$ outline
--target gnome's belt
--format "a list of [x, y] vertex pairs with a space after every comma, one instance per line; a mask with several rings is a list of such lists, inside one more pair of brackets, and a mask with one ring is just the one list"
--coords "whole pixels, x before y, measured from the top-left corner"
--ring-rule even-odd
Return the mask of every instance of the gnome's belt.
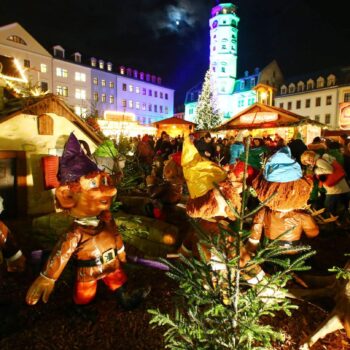
[[76, 266], [79, 267], [93, 267], [102, 265], [110, 262], [114, 260], [117, 255], [117, 250], [112, 248], [102, 254], [101, 256], [94, 259], [86, 260], [76, 260]]
[[275, 240], [270, 240], [269, 238], [269, 242], [276, 242], [276, 243], [278, 246], [283, 248], [296, 247], [300, 246], [300, 242], [298, 240], [292, 241]]

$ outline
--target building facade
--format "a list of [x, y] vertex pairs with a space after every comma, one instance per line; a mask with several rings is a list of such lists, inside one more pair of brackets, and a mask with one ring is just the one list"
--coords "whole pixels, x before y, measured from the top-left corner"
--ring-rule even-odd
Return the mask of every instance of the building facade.
[[214, 82], [217, 95], [218, 105], [221, 112], [225, 118], [230, 117], [233, 112], [233, 97], [237, 72], [237, 43], [239, 18], [236, 13], [236, 6], [231, 3], [222, 3], [214, 7], [211, 12], [211, 17], [209, 21], [210, 33], [210, 68]]
[[336, 129], [340, 128], [345, 130], [350, 129], [350, 114], [347, 115], [350, 108], [350, 67], [340, 67], [307, 74], [301, 76], [288, 78], [278, 91], [275, 97], [275, 105], [311, 119], [325, 124], [331, 129]]
[[40, 87], [42, 91], [52, 92], [62, 97], [67, 104], [74, 110], [76, 114], [82, 117], [92, 114], [103, 118], [106, 113], [114, 112], [115, 114], [128, 113], [133, 113], [140, 124], [147, 124], [171, 117], [174, 112], [174, 90], [163, 85], [160, 77], [129, 68], [121, 67], [116, 71], [111, 62], [92, 57], [86, 61], [78, 51], [68, 55], [62, 46], [58, 45], [54, 46], [52, 54], [44, 48], [17, 22], [0, 28], [0, 54], [6, 56], [15, 58], [23, 68], [25, 74], [31, 85]]
[[[237, 7], [232, 3], [228, 2], [219, 4], [212, 9], [209, 22], [210, 32], [210, 69], [212, 77], [214, 93], [215, 93], [219, 110], [222, 114], [223, 122], [256, 102], [256, 95], [255, 86], [260, 83], [272, 86], [277, 88], [283, 81], [283, 77], [280, 69], [276, 61], [273, 61], [261, 70], [256, 67], [252, 73], [245, 71], [243, 77], [237, 78], [238, 42], [238, 24], [240, 19], [236, 13]], [[202, 87], [202, 82], [193, 87], [186, 93], [185, 102], [185, 119], [191, 121], [195, 120], [197, 104]]]
[[[240, 77], [235, 80], [234, 90], [230, 98], [230, 109], [231, 111], [229, 115], [224, 116], [223, 122], [227, 120], [244, 109], [257, 102], [257, 97], [255, 89], [256, 85], [261, 84], [269, 85], [277, 91], [278, 87], [283, 83], [283, 75], [275, 59], [261, 70], [259, 68], [255, 68], [253, 72], [245, 71], [243, 77]], [[196, 113], [196, 108], [198, 103], [198, 99], [202, 89], [202, 83], [199, 83], [186, 93], [185, 102], [185, 120], [194, 121]], [[218, 106], [220, 109], [220, 102], [218, 99]]]

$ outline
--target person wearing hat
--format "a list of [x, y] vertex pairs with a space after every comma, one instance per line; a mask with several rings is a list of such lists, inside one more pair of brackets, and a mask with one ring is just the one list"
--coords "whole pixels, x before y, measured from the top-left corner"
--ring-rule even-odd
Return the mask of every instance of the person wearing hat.
[[319, 233], [319, 228], [311, 215], [303, 210], [307, 203], [312, 187], [312, 181], [310, 178], [303, 176], [300, 164], [291, 157], [291, 153], [289, 147], [285, 146], [279, 150], [267, 160], [263, 173], [253, 180], [253, 186], [257, 194], [259, 201], [263, 202], [270, 198], [265, 205], [257, 213], [254, 217], [250, 235], [247, 246], [249, 251], [255, 251], [263, 234], [270, 240], [278, 240], [281, 246], [291, 248], [298, 245], [303, 232], [309, 238], [316, 237]]
[[46, 303], [55, 286], [56, 281], [71, 258], [75, 260], [77, 269], [73, 300], [77, 305], [89, 304], [95, 298], [98, 280], [102, 280], [110, 290], [115, 292], [118, 300], [122, 306], [127, 309], [137, 306], [139, 302], [147, 296], [150, 290], [138, 290], [130, 295], [126, 294], [124, 287], [127, 277], [123, 270], [122, 266], [126, 261], [126, 255], [123, 241], [109, 210], [113, 199], [116, 194], [116, 189], [112, 184], [110, 176], [99, 169], [95, 163], [83, 152], [75, 135], [71, 133], [65, 147], [59, 166], [58, 177], [60, 184], [56, 191], [56, 197], [59, 204], [73, 219], [72, 225], [56, 244], [39, 276], [31, 285], [26, 296], [26, 302], [30, 305], [34, 305], [41, 299]]
[[[5, 259], [7, 267], [7, 272], [23, 272], [25, 268], [25, 264], [26, 260], [22, 252], [19, 248], [12, 233], [5, 223], [0, 220], [0, 247], [2, 254]], [[4, 209], [3, 204], [3, 199], [0, 195], [0, 215]]]
[[340, 163], [332, 156], [326, 153], [321, 156], [313, 151], [305, 151], [301, 156], [301, 163], [312, 168], [314, 173], [320, 182], [320, 185], [323, 186], [326, 192], [324, 205], [328, 212], [333, 215], [337, 215], [337, 208], [340, 203], [342, 206], [342, 217], [336, 223], [344, 228], [348, 228], [349, 224], [349, 217], [348, 210], [350, 198], [350, 188], [346, 178], [346, 174], [344, 169]]

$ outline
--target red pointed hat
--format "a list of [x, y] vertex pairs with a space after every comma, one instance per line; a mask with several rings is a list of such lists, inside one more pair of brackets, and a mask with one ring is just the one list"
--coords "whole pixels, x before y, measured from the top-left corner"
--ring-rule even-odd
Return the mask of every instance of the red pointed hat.
[[58, 178], [61, 183], [66, 183], [73, 182], [79, 179], [79, 178], [92, 172], [100, 171], [96, 164], [84, 153], [78, 140], [75, 135], [71, 133], [67, 141], [60, 161], [58, 173]]

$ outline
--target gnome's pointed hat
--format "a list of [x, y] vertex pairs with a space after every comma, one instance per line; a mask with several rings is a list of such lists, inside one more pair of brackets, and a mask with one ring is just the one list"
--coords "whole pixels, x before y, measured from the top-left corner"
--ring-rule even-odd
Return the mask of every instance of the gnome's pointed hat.
[[74, 182], [82, 176], [89, 174], [89, 173], [99, 171], [99, 169], [95, 163], [84, 153], [78, 140], [75, 135], [71, 133], [67, 141], [60, 161], [58, 173], [58, 178], [62, 184], [63, 183]]

